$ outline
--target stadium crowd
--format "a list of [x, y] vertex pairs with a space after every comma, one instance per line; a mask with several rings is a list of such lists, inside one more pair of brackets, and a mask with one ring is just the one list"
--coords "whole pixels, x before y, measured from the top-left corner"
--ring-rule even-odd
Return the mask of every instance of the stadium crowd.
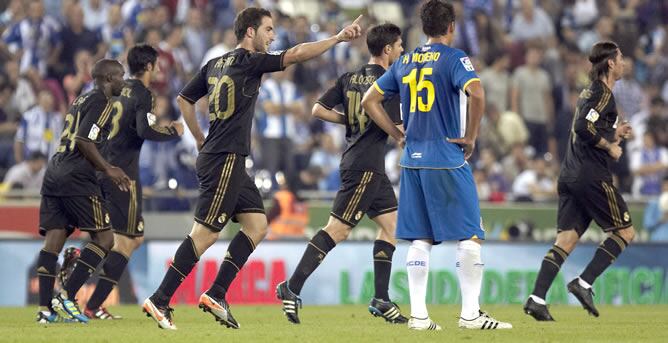
[[[568, 142], [575, 105], [581, 90], [587, 86], [588, 50], [597, 40], [616, 40], [626, 58], [627, 73], [612, 90], [620, 113], [633, 124], [634, 138], [625, 143], [624, 156], [614, 167], [618, 185], [623, 192], [642, 198], [660, 195], [668, 160], [668, 2], [659, 0], [454, 0], [457, 14], [455, 46], [470, 55], [482, 80], [488, 104], [472, 163], [481, 201], [546, 201], [556, 199], [556, 177]], [[235, 48], [236, 43], [231, 27], [236, 13], [249, 4], [271, 9], [277, 34], [271, 50], [280, 50], [336, 32], [359, 12], [365, 13], [365, 26], [387, 20], [391, 8], [402, 15], [405, 47], [408, 52], [424, 41], [417, 14], [418, 0], [385, 1], [361, 0], [293, 1], [269, 0], [0, 0], [0, 174], [6, 188], [23, 188], [37, 192], [46, 159], [54, 153], [70, 101], [93, 86], [90, 73], [93, 62], [104, 56], [122, 60], [131, 45], [142, 41], [159, 48], [160, 75], [153, 82], [156, 116], [167, 121], [180, 117], [174, 100], [182, 86], [210, 59]], [[339, 187], [338, 164], [345, 145], [345, 128], [311, 118], [311, 106], [339, 75], [366, 62], [369, 56], [363, 39], [349, 44], [341, 44], [320, 58], [269, 76], [262, 85], [256, 111], [252, 156], [246, 164], [260, 189], [268, 195], [279, 187], [277, 180], [284, 180], [292, 190], [334, 191]], [[162, 190], [196, 190], [194, 163], [197, 151], [195, 141], [187, 132], [178, 142], [145, 142], [139, 165], [146, 195]], [[390, 141], [385, 161], [391, 181], [398, 183], [398, 148]], [[201, 127], [208, 126], [207, 101], [197, 103]], [[189, 207], [187, 202], [171, 199], [158, 208]], [[296, 15], [297, 4], [308, 3], [317, 10]]]

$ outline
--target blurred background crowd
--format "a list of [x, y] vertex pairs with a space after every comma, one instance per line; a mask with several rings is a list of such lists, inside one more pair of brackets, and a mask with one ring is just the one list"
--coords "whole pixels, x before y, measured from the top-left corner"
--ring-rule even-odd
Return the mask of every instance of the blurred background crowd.
[[[624, 144], [624, 156], [614, 167], [617, 187], [633, 198], [651, 200], [660, 195], [668, 161], [668, 0], [462, 0], [453, 2], [457, 12], [454, 46], [465, 51], [473, 60], [486, 92], [487, 106], [476, 150], [472, 162], [481, 200], [535, 202], [556, 200], [556, 179], [567, 145], [578, 94], [588, 85], [588, 49], [599, 40], [616, 40], [626, 58], [626, 73], [613, 90], [620, 114], [633, 125], [634, 137]], [[46, 161], [55, 151], [69, 102], [92, 87], [91, 65], [102, 57], [124, 60], [128, 47], [142, 41], [159, 48], [160, 73], [151, 86], [156, 97], [155, 116], [171, 120], [180, 116], [173, 100], [194, 73], [210, 59], [233, 49], [237, 42], [231, 29], [236, 12], [251, 4], [272, 10], [276, 34], [271, 50], [279, 50], [332, 35], [359, 13], [365, 13], [364, 26], [387, 21], [395, 23], [404, 29], [405, 50], [410, 51], [425, 41], [417, 13], [419, 0], [292, 0], [0, 0], [0, 180], [4, 180], [4, 188], [38, 192]], [[339, 188], [338, 163], [346, 144], [344, 127], [324, 123], [310, 116], [312, 105], [340, 74], [364, 64], [368, 58], [364, 38], [351, 43], [340, 44], [320, 58], [271, 75], [264, 80], [256, 108], [251, 155], [246, 164], [260, 190], [269, 197], [282, 187], [307, 196], [329, 197]], [[187, 132], [180, 141], [160, 143], [146, 142], [141, 155], [141, 180], [147, 196], [168, 193], [147, 204], [148, 209], [177, 210], [190, 208], [190, 195], [198, 189], [194, 171], [196, 152], [194, 140]], [[399, 180], [398, 160], [400, 152], [392, 142], [388, 142], [386, 159], [387, 173], [395, 185]], [[205, 98], [197, 104], [201, 127], [208, 127], [207, 103]]]

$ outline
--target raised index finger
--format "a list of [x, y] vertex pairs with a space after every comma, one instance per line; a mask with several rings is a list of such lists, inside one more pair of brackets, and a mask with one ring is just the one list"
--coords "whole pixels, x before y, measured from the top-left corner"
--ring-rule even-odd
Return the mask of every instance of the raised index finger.
[[352, 23], [351, 25], [357, 25], [355, 24], [359, 25], [359, 22], [363, 16], [364, 15], [359, 15]]

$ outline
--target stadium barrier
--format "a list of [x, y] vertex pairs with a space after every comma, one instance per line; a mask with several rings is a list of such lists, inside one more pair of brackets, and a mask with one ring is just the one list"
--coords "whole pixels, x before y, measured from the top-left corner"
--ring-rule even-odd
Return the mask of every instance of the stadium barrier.
[[[609, 270], [595, 284], [596, 301], [605, 304], [668, 304], [668, 260], [659, 256], [668, 256], [668, 244], [642, 244], [631, 245]], [[366, 304], [373, 294], [372, 242], [345, 242], [329, 253], [322, 265], [307, 282], [302, 293], [306, 305]], [[485, 273], [481, 300], [483, 304], [519, 304], [525, 300], [533, 285], [539, 265], [550, 245], [545, 243], [487, 242], [483, 249]], [[274, 290], [277, 283], [289, 276], [296, 266], [305, 248], [306, 242], [263, 242], [256, 250], [233, 284], [228, 294], [228, 300], [233, 304], [276, 304]], [[42, 243], [37, 240], [0, 240], [0, 269], [4, 275], [12, 275], [0, 282], [0, 306], [23, 306], [35, 300], [35, 280], [30, 278], [34, 271], [34, 262]], [[134, 254], [129, 266], [132, 283], [125, 286], [111, 299], [110, 304], [118, 301], [135, 302], [147, 296], [157, 287], [180, 241], [150, 240]], [[460, 296], [455, 269], [455, 244], [449, 243], [435, 247], [432, 251], [428, 302], [439, 304], [459, 303]], [[227, 248], [228, 241], [219, 241], [203, 255], [196, 268], [179, 289], [173, 303], [194, 304], [202, 292], [212, 283]], [[547, 298], [553, 304], [575, 304], [575, 299], [567, 294], [566, 283], [578, 275], [594, 254], [597, 245], [583, 243], [569, 256]], [[390, 296], [399, 303], [407, 303], [409, 298], [405, 267], [405, 258], [408, 245], [402, 242], [395, 251]], [[83, 302], [93, 287], [88, 285], [78, 297]]]

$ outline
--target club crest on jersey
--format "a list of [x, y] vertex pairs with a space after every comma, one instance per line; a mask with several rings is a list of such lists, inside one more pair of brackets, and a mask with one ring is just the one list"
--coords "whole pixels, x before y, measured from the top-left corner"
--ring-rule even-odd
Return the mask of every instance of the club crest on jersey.
[[110, 222], [110, 218], [109, 213], [106, 213], [104, 219], [105, 224], [109, 224]]
[[599, 113], [594, 109], [592, 107], [586, 117], [586, 120], [591, 121], [589, 122], [595, 123], [600, 117]]
[[155, 125], [157, 121], [157, 117], [152, 113], [148, 112], [147, 115], [147, 119], [149, 126], [153, 126]]
[[98, 137], [100, 132], [100, 128], [95, 124], [93, 124], [90, 131], [89, 130], [88, 138], [91, 140], [97, 140]]
[[630, 216], [628, 212], [624, 212], [623, 217], [625, 222], [628, 222], [630, 220]]
[[472, 63], [469, 58], [470, 57], [461, 57], [460, 60], [464, 67], [466, 71], [473, 72], [474, 70], [474, 68]]
[[217, 220], [220, 224], [224, 223], [226, 221], [227, 217], [226, 213], [224, 213], [220, 215]]
[[143, 221], [139, 221], [138, 225], [137, 226], [137, 231], [139, 232], [143, 232], [144, 228], [144, 223]]

